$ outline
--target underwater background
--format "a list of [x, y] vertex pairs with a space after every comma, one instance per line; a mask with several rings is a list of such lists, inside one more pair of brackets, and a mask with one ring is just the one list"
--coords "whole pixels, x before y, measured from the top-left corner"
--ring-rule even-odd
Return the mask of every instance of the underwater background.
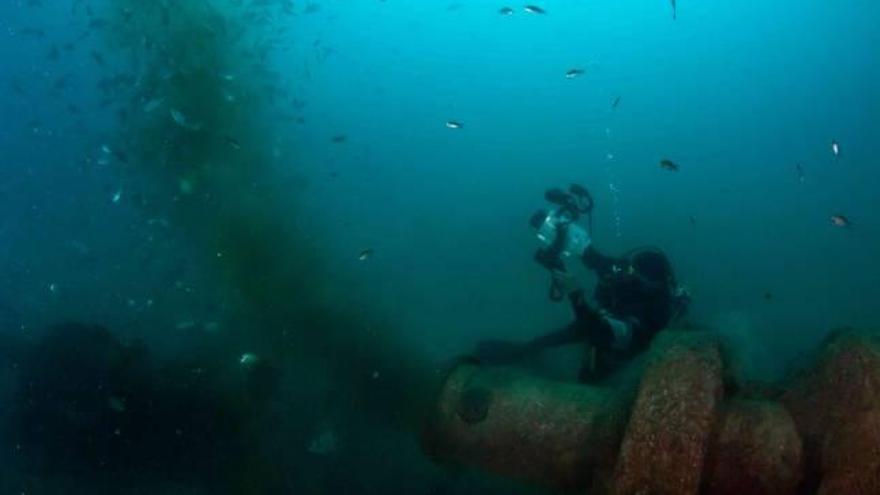
[[[430, 461], [419, 446], [420, 425], [449, 364], [484, 339], [528, 339], [568, 323], [571, 310], [547, 299], [548, 274], [531, 259], [538, 244], [527, 222], [548, 188], [584, 184], [596, 199], [593, 243], [608, 254], [652, 244], [665, 250], [694, 299], [687, 323], [722, 333], [733, 344], [749, 379], [779, 380], [837, 327], [875, 328], [880, 283], [878, 189], [880, 185], [880, 5], [875, 2], [692, 2], [657, 0], [582, 1], [546, 0], [536, 10], [496, 1], [313, 0], [9, 0], [0, 4], [0, 442], [0, 493], [546, 493], [541, 489]], [[544, 353], [540, 373], [574, 381], [581, 351], [572, 348]], [[660, 160], [673, 160], [680, 169], [663, 169]]]

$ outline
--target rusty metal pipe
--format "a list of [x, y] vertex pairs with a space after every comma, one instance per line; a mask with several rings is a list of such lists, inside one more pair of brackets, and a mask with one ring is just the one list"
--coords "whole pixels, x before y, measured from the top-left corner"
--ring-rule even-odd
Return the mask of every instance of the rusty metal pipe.
[[609, 391], [601, 388], [543, 380], [512, 368], [486, 368], [470, 364], [457, 366], [448, 377], [440, 395], [435, 415], [425, 432], [424, 440], [425, 450], [435, 459], [479, 466], [489, 471], [548, 486], [564, 491], [581, 490], [589, 486], [594, 465], [613, 455], [621, 421], [614, 416], [614, 401]]
[[827, 340], [815, 366], [784, 387], [779, 401], [723, 395], [723, 364], [717, 343], [706, 335], [667, 334], [656, 341], [634, 397], [629, 400], [614, 389], [548, 381], [511, 368], [484, 368], [470, 364], [459, 366], [448, 377], [424, 437], [425, 450], [439, 461], [462, 463], [567, 491], [622, 494], [739, 494], [847, 493], [853, 495], [880, 493], [880, 336], [863, 332], [839, 332]]

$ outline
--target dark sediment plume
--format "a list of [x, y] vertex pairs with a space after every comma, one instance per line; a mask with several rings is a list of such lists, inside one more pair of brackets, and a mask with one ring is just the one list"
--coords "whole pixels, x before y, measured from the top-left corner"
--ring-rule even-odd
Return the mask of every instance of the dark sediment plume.
[[[226, 475], [249, 463], [254, 456], [246, 439], [247, 411], [237, 399], [233, 388], [225, 385], [216, 373], [195, 373], [188, 362], [161, 362], [142, 345], [124, 343], [105, 328], [68, 322], [50, 329], [44, 337], [23, 347], [14, 360], [18, 383], [11, 411], [12, 441], [20, 450], [17, 457], [22, 473], [49, 480], [75, 476], [81, 481], [64, 491], [106, 486], [107, 493], [129, 491], [147, 479], [168, 480], [222, 490], [235, 480]], [[31, 486], [35, 492], [53, 491], [51, 481]]]
[[[219, 337], [226, 349], [250, 350], [291, 375], [310, 376], [312, 366], [322, 371], [332, 383], [336, 402], [361, 421], [404, 430], [418, 422], [428, 377], [417, 356], [395, 336], [392, 325], [367, 309], [353, 304], [344, 288], [324, 282], [322, 259], [293, 222], [300, 210], [287, 179], [296, 172], [296, 150], [282, 150], [287, 158], [282, 164], [270, 115], [272, 92], [266, 89], [266, 77], [271, 77], [266, 53], [254, 53], [257, 47], [272, 45], [259, 29], [240, 21], [244, 9], [273, 8], [206, 2], [142, 2], [138, 0], [113, 0], [106, 37], [114, 53], [130, 61], [138, 82], [130, 87], [131, 116], [117, 138], [129, 152], [131, 180], [141, 181], [166, 200], [160, 207], [202, 253], [215, 297], [223, 303], [222, 327], [229, 330]], [[223, 136], [233, 136], [239, 145], [232, 154]], [[381, 383], [371, 379], [376, 369], [382, 369]], [[163, 102], [159, 111], [152, 102]], [[153, 111], [144, 112], [145, 101]]]

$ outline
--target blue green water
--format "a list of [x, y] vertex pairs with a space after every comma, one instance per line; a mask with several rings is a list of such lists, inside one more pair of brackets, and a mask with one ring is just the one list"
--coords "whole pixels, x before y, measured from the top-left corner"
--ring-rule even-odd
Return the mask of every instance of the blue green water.
[[[751, 377], [776, 380], [836, 326], [875, 327], [878, 290], [880, 111], [880, 8], [875, 2], [678, 2], [675, 21], [669, 1], [545, 1], [543, 15], [495, 1], [316, 0], [312, 2], [256, 1], [9, 0], [0, 5], [0, 338], [1, 491], [7, 493], [511, 493], [541, 490], [431, 464], [418, 447], [419, 415], [444, 364], [484, 339], [528, 339], [569, 322], [569, 308], [546, 300], [548, 274], [531, 259], [538, 244], [526, 222], [549, 187], [585, 184], [596, 198], [594, 246], [610, 254], [649, 244], [665, 249], [694, 300], [689, 320], [726, 334], [739, 347]], [[550, 352], [543, 367], [557, 379], [575, 379], [579, 350]], [[47, 330], [62, 321], [101, 325], [101, 336], [73, 328]], [[171, 436], [143, 439], [152, 419]], [[21, 385], [34, 380], [47, 385], [36, 400]], [[248, 354], [270, 370], [254, 379]], [[676, 173], [659, 167], [664, 158], [681, 165]], [[136, 362], [123, 373], [105, 361]], [[34, 399], [58, 413], [39, 416]], [[169, 459], [171, 449], [202, 461]], [[846, 215], [849, 227], [834, 226], [832, 215]], [[588, 273], [578, 273], [585, 288], [595, 283]]]

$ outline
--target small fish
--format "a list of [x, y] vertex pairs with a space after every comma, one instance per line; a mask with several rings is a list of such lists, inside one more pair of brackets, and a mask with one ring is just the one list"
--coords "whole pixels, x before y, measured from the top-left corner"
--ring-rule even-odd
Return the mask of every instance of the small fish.
[[106, 62], [103, 56], [103, 55], [98, 52], [93, 50], [92, 52], [91, 50], [91, 56], [95, 63], [101, 67], [104, 67], [106, 64]]
[[164, 100], [161, 98], [154, 98], [144, 103], [143, 109], [144, 113], [150, 113], [158, 108], [162, 104]]
[[676, 0], [671, 0], [671, 4], [673, 16], [673, 20], [676, 20], [677, 18], [677, 11]]
[[339, 440], [337, 435], [333, 429], [328, 425], [324, 425], [321, 432], [319, 432], [311, 442], [308, 449], [310, 453], [323, 456], [331, 455], [337, 451], [339, 447]]
[[164, 228], [168, 228], [172, 225], [167, 219], [163, 218], [151, 218], [146, 221], [148, 226], [155, 226], [157, 225]]
[[331, 142], [337, 144], [341, 144], [347, 142], [347, 135], [343, 134], [339, 134], [341, 135], [336, 135], [331, 138]]
[[21, 96], [25, 96], [26, 92], [23, 85], [19, 80], [13, 77], [10, 81], [10, 86], [12, 91]]
[[695, 216], [691, 215], [689, 218], [690, 223], [692, 226], [696, 226], [697, 222], [697, 220]]
[[117, 110], [116, 113], [117, 120], [121, 123], [119, 124], [124, 124], [128, 122], [129, 115], [127, 110], [123, 108]]
[[370, 248], [362, 250], [358, 257], [359, 262], [360, 261], [364, 261], [369, 260], [372, 256], [374, 252], [374, 250]]
[[21, 29], [19, 33], [24, 36], [29, 36], [40, 39], [45, 38], [46, 34], [45, 30], [37, 28], [30, 28], [26, 27]]
[[65, 91], [69, 86], [70, 79], [72, 74], [66, 74], [61, 76], [54, 80], [52, 85], [52, 89], [56, 91]]
[[113, 396], [113, 397], [108, 398], [108, 405], [110, 409], [117, 413], [122, 413], [126, 411], [126, 406], [125, 402], [123, 398]]
[[673, 172], [676, 172], [680, 170], [680, 168], [678, 164], [668, 159], [664, 159], [660, 161], [660, 167], [665, 170]]
[[452, 120], [446, 122], [446, 127], [450, 129], [462, 129], [464, 125], [460, 122]]
[[170, 114], [174, 122], [179, 125], [185, 127], [186, 125], [186, 118], [183, 113], [176, 109], [171, 109]]
[[832, 152], [835, 157], [836, 158], [840, 158], [840, 146], [837, 140], [832, 140], [831, 143], [831, 148]]
[[179, 126], [192, 131], [198, 131], [202, 128], [202, 124], [198, 123], [194, 124], [190, 122], [184, 114], [180, 111], [176, 109], [172, 109], [169, 111], [173, 121]]
[[246, 368], [251, 368], [256, 365], [259, 361], [259, 357], [252, 353], [245, 353], [240, 356], [239, 361], [240, 365]]
[[115, 205], [116, 202], [118, 204], [122, 197], [122, 190], [117, 190], [112, 197], [112, 201]]
[[574, 68], [568, 70], [565, 74], [565, 78], [570, 79], [574, 79], [582, 75], [586, 72], [582, 69]]
[[498, 10], [498, 13], [503, 16], [509, 16], [514, 14], [514, 9], [510, 8], [512, 7], [505, 6]]
[[42, 133], [43, 131], [43, 127], [41, 122], [37, 120], [33, 120], [29, 122], [27, 126], [33, 134], [38, 135]]
[[525, 5], [524, 8], [525, 12], [533, 14], [546, 14], [546, 10], [538, 6], [534, 5]]
[[773, 293], [768, 291], [764, 293], [764, 299], [767, 301], [772, 301], [776, 298], [775, 297]]
[[231, 147], [236, 150], [240, 150], [242, 147], [240, 143], [235, 139], [230, 136], [225, 136], [224, 139], [225, 143]]
[[129, 159], [127, 154], [123, 151], [116, 149], [113, 152], [113, 156], [120, 162], [124, 164], [128, 164], [129, 163]]
[[109, 22], [107, 20], [100, 18], [93, 18], [88, 25], [89, 30], [101, 30], [109, 26]]
[[801, 183], [805, 183], [805, 175], [804, 170], [801, 164], [799, 163], [797, 164], [796, 165], [796, 169], [798, 181]]
[[851, 222], [846, 215], [839, 214], [835, 214], [830, 216], [830, 220], [832, 225], [836, 227], [843, 228], [848, 228], [852, 226]]
[[617, 109], [621, 100], [621, 96], [618, 96], [613, 99], [611, 107], [613, 109]]

